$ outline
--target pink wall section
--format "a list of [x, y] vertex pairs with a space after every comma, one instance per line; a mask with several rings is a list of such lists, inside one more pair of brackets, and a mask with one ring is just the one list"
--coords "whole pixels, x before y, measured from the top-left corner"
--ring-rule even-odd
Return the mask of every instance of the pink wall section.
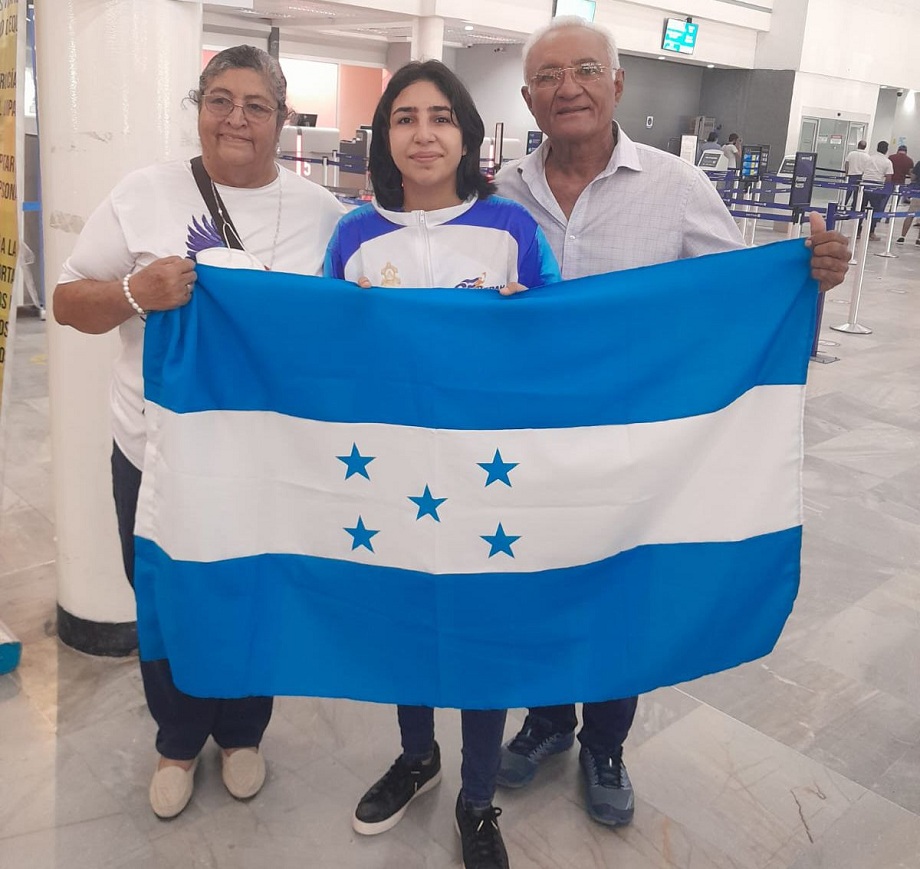
[[318, 114], [317, 127], [337, 127], [338, 81], [338, 64], [281, 57], [281, 65], [288, 83], [288, 105], [297, 113], [314, 113]]
[[343, 139], [351, 139], [355, 134], [355, 130], [362, 125], [371, 123], [376, 106], [383, 89], [383, 69], [342, 65], [339, 68], [339, 127]]

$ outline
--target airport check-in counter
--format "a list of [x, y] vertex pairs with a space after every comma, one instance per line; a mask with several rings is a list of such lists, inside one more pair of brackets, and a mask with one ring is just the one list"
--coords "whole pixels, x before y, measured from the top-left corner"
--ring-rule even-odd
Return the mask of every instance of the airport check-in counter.
[[338, 166], [323, 166], [323, 160], [333, 161], [340, 145], [340, 131], [336, 128], [312, 127], [288, 125], [282, 127], [279, 142], [280, 156], [293, 159], [282, 160], [282, 164], [298, 174], [324, 186], [338, 186]]

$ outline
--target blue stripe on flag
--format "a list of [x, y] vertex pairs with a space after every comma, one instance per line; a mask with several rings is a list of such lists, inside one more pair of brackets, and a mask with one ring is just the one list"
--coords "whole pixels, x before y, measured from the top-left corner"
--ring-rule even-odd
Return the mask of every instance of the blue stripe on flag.
[[[795, 528], [738, 542], [643, 546], [591, 565], [526, 574], [433, 575], [301, 556], [270, 555], [206, 564], [173, 561], [151, 541], [138, 539], [137, 593], [141, 650], [145, 660], [169, 656], [176, 684], [185, 692], [198, 696], [310, 695], [465, 708], [498, 708], [602, 700], [637, 694], [755, 659], [770, 651], [792, 607], [797, 590], [801, 529]], [[169, 623], [159, 626], [156, 612], [169, 613]]]
[[[148, 315], [145, 342], [145, 385], [147, 398], [177, 413], [217, 409], [268, 410], [303, 418], [340, 422], [375, 422], [448, 429], [542, 428], [633, 423], [692, 416], [723, 408], [755, 385], [804, 383], [814, 324], [816, 295], [804, 242], [794, 241], [556, 284], [506, 299], [493, 292], [461, 290], [363, 290], [344, 282], [274, 273], [198, 267], [199, 285], [190, 304], [176, 311]], [[748, 326], [756, 328], [765, 352], [751, 353]], [[777, 286], [777, 274], [790, 284]]]

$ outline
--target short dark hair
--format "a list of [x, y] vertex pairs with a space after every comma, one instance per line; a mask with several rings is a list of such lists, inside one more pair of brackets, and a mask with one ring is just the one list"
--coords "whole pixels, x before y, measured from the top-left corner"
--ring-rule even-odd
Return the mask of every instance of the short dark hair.
[[889, 148], [888, 142], [883, 140], [879, 142], [877, 146], [877, 150], [879, 153], [886, 154]]
[[729, 143], [733, 142], [739, 138], [739, 135], [736, 133], [731, 133], [728, 138]]
[[471, 96], [456, 74], [438, 60], [413, 61], [400, 68], [391, 78], [377, 105], [372, 122], [372, 137], [369, 155], [369, 173], [376, 198], [381, 207], [391, 210], [402, 208], [404, 204], [401, 174], [392, 157], [389, 141], [390, 116], [394, 102], [401, 92], [418, 81], [427, 81], [434, 85], [449, 101], [453, 118], [460, 129], [466, 153], [462, 156], [456, 172], [456, 188], [458, 197], [463, 200], [474, 194], [482, 200], [495, 192], [495, 186], [482, 175], [479, 167], [480, 149], [484, 136], [484, 124]]
[[718, 140], [718, 133], [715, 131], [713, 131], [709, 133], [707, 140], [709, 142], [713, 142]]

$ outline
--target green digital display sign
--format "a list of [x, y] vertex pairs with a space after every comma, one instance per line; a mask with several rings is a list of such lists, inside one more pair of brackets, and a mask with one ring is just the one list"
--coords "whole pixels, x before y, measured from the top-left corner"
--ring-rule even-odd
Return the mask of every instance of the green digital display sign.
[[686, 55], [693, 55], [696, 43], [699, 25], [689, 20], [673, 18], [666, 18], [662, 43], [663, 50]]

